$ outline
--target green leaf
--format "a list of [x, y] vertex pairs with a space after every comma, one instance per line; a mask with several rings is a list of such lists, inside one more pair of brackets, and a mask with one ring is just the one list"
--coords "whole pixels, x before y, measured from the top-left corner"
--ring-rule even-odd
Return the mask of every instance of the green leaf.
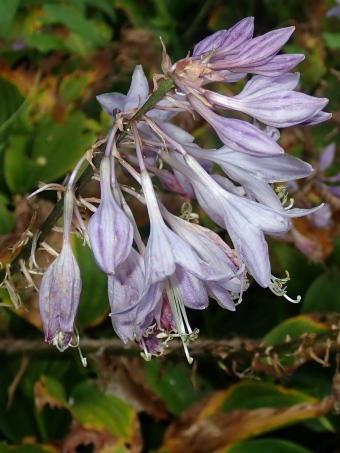
[[234, 444], [223, 450], [219, 453], [264, 453], [268, 452], [283, 453], [311, 453], [311, 451], [304, 448], [294, 443], [276, 439], [268, 439], [252, 440], [243, 442], [239, 442]]
[[86, 0], [86, 3], [91, 6], [107, 14], [107, 15], [113, 22], [116, 18], [116, 15], [112, 0]]
[[0, 96], [1, 100], [0, 119], [0, 126], [4, 124], [8, 119], [12, 117], [22, 104], [24, 100], [17, 87], [6, 79], [0, 77]]
[[168, 411], [175, 415], [179, 415], [182, 411], [195, 402], [200, 401], [205, 392], [210, 389], [206, 383], [197, 374], [195, 377], [195, 388], [192, 382], [191, 377], [192, 370], [184, 363], [174, 364], [169, 361], [163, 369], [161, 364], [155, 360], [145, 363], [145, 371], [147, 379], [153, 390], [164, 402]]
[[36, 49], [42, 53], [47, 53], [56, 50], [65, 50], [65, 45], [56, 37], [50, 34], [39, 33], [33, 33], [25, 37], [25, 41], [27, 45], [32, 47]]
[[330, 269], [314, 280], [308, 289], [306, 294], [303, 299], [301, 313], [320, 312], [338, 312], [340, 309], [340, 285], [339, 287], [340, 272], [336, 269]]
[[8, 234], [9, 233], [13, 230], [14, 226], [14, 218], [13, 213], [12, 213], [7, 209], [6, 205], [8, 204], [8, 200], [5, 196], [0, 193], [0, 235]]
[[72, 414], [85, 428], [99, 430], [106, 428], [113, 434], [123, 439], [127, 439], [130, 437], [135, 415], [134, 410], [125, 403], [124, 401], [113, 395], [105, 395], [99, 391], [96, 387], [86, 382], [83, 382], [75, 387], [71, 393], [71, 401], [69, 408]]
[[99, 47], [104, 44], [104, 42], [101, 37], [96, 34], [93, 28], [90, 24], [78, 11], [73, 8], [68, 7], [63, 5], [53, 4], [45, 4], [43, 7], [44, 12], [47, 14], [47, 19], [43, 17], [43, 21], [49, 24], [60, 23], [64, 25], [77, 34], [82, 37], [85, 42], [91, 42], [94, 46]]
[[274, 328], [264, 337], [264, 341], [266, 345], [277, 345], [283, 343], [286, 339], [288, 335], [292, 341], [297, 340], [301, 335], [306, 334], [310, 334], [314, 333], [317, 334], [322, 333], [327, 331], [326, 326], [322, 323], [316, 321], [310, 317], [305, 315], [302, 315], [285, 320]]
[[96, 136], [91, 130], [87, 130], [87, 125], [92, 123], [87, 123], [83, 114], [79, 112], [72, 112], [65, 120], [62, 124], [53, 123], [50, 117], [43, 118], [36, 126], [36, 134], [32, 129], [30, 133], [21, 133], [13, 130], [9, 138], [10, 145], [5, 154], [4, 165], [6, 183], [13, 193], [24, 193], [35, 187], [39, 181], [47, 182], [61, 177], [73, 167], [84, 152], [92, 145], [95, 140]]
[[19, 131], [10, 136], [10, 147], [6, 150], [4, 160], [4, 174], [6, 183], [13, 194], [20, 193], [25, 193], [30, 188], [34, 187], [39, 180], [33, 176], [37, 173], [37, 165], [32, 160], [28, 158], [25, 152], [27, 143], [29, 139], [29, 134], [25, 133], [20, 133]]
[[33, 444], [10, 445], [9, 445], [5, 442], [1, 442], [0, 445], [0, 453], [57, 453], [57, 449], [53, 448], [54, 447], [48, 446], [44, 447], [43, 445]]
[[324, 40], [325, 44], [325, 46], [331, 49], [340, 49], [340, 33], [336, 33], [324, 32], [321, 34]]
[[80, 331], [89, 326], [93, 326], [99, 324], [103, 319], [107, 319], [107, 323], [111, 323], [107, 314], [109, 310], [107, 279], [107, 275], [102, 272], [97, 266], [94, 261], [90, 250], [87, 246], [83, 246], [81, 241], [75, 238], [73, 242], [75, 255], [79, 264], [82, 277], [82, 290], [81, 299], [78, 312], [77, 321], [77, 326]]
[[76, 75], [71, 74], [65, 77], [64, 77], [60, 85], [60, 95], [63, 101], [70, 102], [80, 97], [82, 93], [88, 82], [88, 74]]
[[21, 0], [0, 0], [0, 35], [5, 38], [8, 36], [13, 20], [15, 16]]
[[302, 403], [315, 401], [315, 399], [298, 391], [284, 388], [284, 387], [268, 383], [256, 382], [242, 382], [233, 386], [226, 391], [223, 399], [221, 402], [221, 408], [222, 412], [231, 412], [236, 410], [249, 409], [256, 409], [265, 407], [282, 408], [293, 406], [293, 405]]
[[[66, 394], [64, 388], [59, 381], [49, 376], [44, 375], [40, 377], [40, 392], [43, 392], [43, 394], [51, 405], [55, 405], [60, 406], [67, 407]], [[40, 393], [40, 398], [42, 395]]]

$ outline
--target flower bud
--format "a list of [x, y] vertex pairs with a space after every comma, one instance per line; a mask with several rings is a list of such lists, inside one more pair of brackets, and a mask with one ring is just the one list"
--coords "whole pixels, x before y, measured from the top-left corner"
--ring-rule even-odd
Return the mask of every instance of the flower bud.
[[72, 251], [70, 243], [64, 244], [60, 254], [56, 260], [49, 266], [44, 275], [40, 286], [39, 301], [39, 307], [45, 335], [45, 341], [56, 345], [60, 350], [64, 350], [69, 344], [72, 338], [78, 308], [81, 289], [81, 280], [79, 267]]

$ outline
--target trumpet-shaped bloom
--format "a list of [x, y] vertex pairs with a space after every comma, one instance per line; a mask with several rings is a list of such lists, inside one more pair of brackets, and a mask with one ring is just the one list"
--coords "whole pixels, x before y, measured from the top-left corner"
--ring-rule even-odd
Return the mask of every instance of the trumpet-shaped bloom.
[[247, 122], [236, 119], [222, 117], [214, 113], [193, 95], [188, 95], [187, 97], [190, 103], [195, 110], [212, 126], [223, 143], [232, 149], [235, 150], [258, 156], [275, 156], [283, 154], [283, 150], [276, 142], [255, 126]]
[[133, 238], [133, 229], [131, 223], [124, 212], [118, 205], [114, 199], [112, 192], [110, 178], [110, 159], [106, 155], [102, 160], [100, 169], [101, 171], [100, 177], [101, 187], [101, 202], [97, 210], [92, 216], [88, 225], [88, 231], [92, 252], [95, 260], [99, 268], [109, 275], [114, 274], [116, 266], [125, 261], [129, 254], [131, 249]]

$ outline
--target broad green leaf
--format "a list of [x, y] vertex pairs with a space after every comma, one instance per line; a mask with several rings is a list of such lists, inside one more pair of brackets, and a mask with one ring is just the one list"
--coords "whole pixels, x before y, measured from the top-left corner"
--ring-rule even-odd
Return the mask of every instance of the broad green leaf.
[[14, 220], [13, 213], [8, 210], [6, 206], [8, 202], [8, 201], [5, 196], [0, 193], [0, 235], [2, 235], [7, 234], [11, 232], [14, 226]]
[[20, 4], [20, 0], [1, 0], [0, 3], [0, 35], [5, 38], [8, 36], [11, 26], [19, 5]]
[[50, 34], [39, 33], [35, 33], [29, 35], [25, 37], [25, 41], [27, 45], [32, 47], [36, 49], [42, 53], [47, 53], [56, 50], [65, 50], [65, 45], [56, 37]]
[[323, 38], [326, 46], [327, 47], [331, 49], [339, 49], [340, 47], [340, 33], [337, 33], [323, 32], [322, 35]]
[[88, 74], [75, 75], [71, 74], [63, 78], [60, 85], [60, 95], [63, 101], [68, 102], [72, 101], [80, 97], [82, 93], [88, 82]]
[[221, 449], [218, 453], [265, 453], [269, 452], [276, 453], [311, 453], [311, 451], [304, 448], [294, 443], [281, 440], [273, 438], [274, 439], [265, 439], [253, 440], [242, 442], [238, 442], [232, 445], [225, 449]]
[[116, 15], [112, 0], [86, 0], [86, 3], [91, 6], [107, 14], [108, 17], [113, 21], [116, 19]]
[[13, 445], [9, 445], [5, 442], [1, 442], [0, 445], [0, 453], [57, 453], [58, 449], [51, 446], [44, 446], [36, 444], [29, 444]]
[[184, 363], [173, 364], [169, 361], [163, 369], [161, 364], [156, 359], [145, 363], [145, 371], [147, 379], [153, 390], [164, 402], [168, 411], [175, 415], [179, 415], [182, 411], [195, 402], [200, 401], [205, 392], [211, 388], [197, 374], [195, 377], [195, 388], [192, 382], [191, 377], [192, 370]]
[[39, 381], [37, 381], [34, 388], [36, 404], [41, 407], [47, 403], [48, 404], [53, 407], [67, 407], [66, 394], [64, 388], [59, 381], [49, 376], [42, 375]]
[[293, 341], [298, 339], [301, 335], [306, 334], [311, 334], [313, 333], [318, 334], [327, 331], [325, 324], [319, 322], [308, 316], [304, 315], [300, 315], [286, 320], [278, 325], [274, 328], [264, 337], [264, 341], [266, 345], [277, 345], [283, 343], [289, 337]]
[[6, 79], [0, 77], [0, 96], [1, 100], [0, 119], [0, 129], [8, 119], [12, 117], [22, 104], [24, 100], [17, 87]]
[[302, 313], [319, 312], [338, 312], [340, 309], [340, 284], [339, 286], [340, 272], [336, 269], [329, 269], [313, 281], [303, 299], [302, 304]]
[[94, 261], [89, 247], [83, 246], [81, 241], [78, 238], [73, 241], [75, 255], [81, 270], [82, 280], [82, 291], [77, 320], [77, 326], [80, 331], [89, 326], [93, 326], [98, 324], [106, 318], [107, 323], [111, 323], [107, 314], [109, 310], [107, 275], [100, 270], [96, 265]]
[[66, 26], [71, 30], [81, 36], [84, 40], [92, 42], [96, 47], [100, 46], [104, 44], [104, 42], [101, 37], [96, 34], [93, 28], [89, 23], [76, 9], [68, 7], [63, 5], [57, 4], [45, 4], [43, 7], [44, 12], [47, 14], [47, 18], [43, 18], [46, 23], [60, 23]]
[[286, 389], [285, 387], [268, 383], [260, 382], [242, 382], [231, 387], [224, 393], [224, 397], [221, 403], [221, 412], [231, 412], [237, 410], [248, 409], [256, 409], [265, 407], [282, 408], [287, 407], [306, 402], [312, 402], [316, 400], [308, 395], [307, 395], [292, 389]]
[[30, 135], [26, 133], [19, 134], [19, 130], [17, 133], [13, 133], [10, 137], [10, 147], [5, 151], [4, 166], [4, 174], [6, 183], [13, 194], [18, 193], [24, 193], [38, 183], [39, 179], [35, 176], [38, 172], [37, 164], [27, 157], [26, 152], [26, 148]]
[[84, 115], [80, 112], [70, 113], [63, 123], [59, 124], [53, 123], [49, 117], [43, 118], [37, 126], [36, 132], [20, 134], [19, 131], [13, 131], [9, 138], [10, 145], [5, 154], [4, 165], [6, 183], [13, 193], [24, 193], [35, 187], [39, 181], [49, 182], [62, 176], [71, 169], [84, 152], [92, 145], [95, 140], [96, 136], [92, 131], [87, 129], [87, 123]]
[[95, 386], [83, 381], [82, 383], [75, 387], [71, 393], [69, 408], [72, 414], [85, 428], [99, 430], [106, 428], [113, 434], [123, 439], [127, 439], [131, 436], [135, 415], [135, 411], [122, 400], [113, 395], [105, 395], [98, 390]]

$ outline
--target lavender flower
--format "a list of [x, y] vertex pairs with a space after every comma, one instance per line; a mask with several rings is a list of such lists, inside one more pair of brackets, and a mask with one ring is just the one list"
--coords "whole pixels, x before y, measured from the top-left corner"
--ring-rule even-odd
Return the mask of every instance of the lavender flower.
[[99, 268], [109, 275], [114, 274], [116, 266], [124, 262], [130, 253], [133, 237], [133, 233], [132, 226], [125, 214], [115, 201], [112, 193], [110, 173], [110, 158], [106, 156], [102, 159], [101, 166], [101, 203], [97, 210], [92, 216], [88, 225], [88, 233], [94, 258]]
[[136, 304], [144, 288], [144, 263], [141, 255], [132, 248], [129, 255], [125, 261], [116, 267], [116, 274], [108, 276], [108, 293], [111, 310], [111, 320], [115, 331], [124, 344], [135, 339], [134, 323], [135, 321], [137, 306]]
[[54, 345], [62, 351], [70, 345], [74, 331], [74, 325], [77, 313], [82, 285], [81, 280], [79, 267], [73, 254], [69, 239], [74, 203], [74, 195], [71, 190], [67, 190], [64, 199], [64, 228], [62, 249], [58, 257], [48, 268], [44, 274], [40, 287], [39, 296], [39, 307], [45, 335], [45, 341]]
[[337, 5], [332, 8], [327, 12], [326, 16], [329, 17], [335, 16], [339, 18], [340, 18], [340, 0], [336, 0]]
[[[274, 188], [272, 183], [283, 182], [288, 184], [301, 177], [314, 178], [312, 166], [285, 153], [279, 143], [280, 133], [277, 128], [317, 124], [328, 119], [331, 115], [322, 111], [328, 101], [295, 91], [300, 75], [287, 73], [305, 57], [301, 55], [277, 54], [293, 33], [293, 27], [275, 30], [254, 38], [253, 18], [246, 18], [229, 29], [216, 32], [196, 45], [192, 54], [172, 65], [164, 47], [162, 66], [165, 77], [171, 79], [177, 90], [171, 90], [137, 121], [136, 111], [149, 99], [149, 85], [141, 66], [136, 66], [128, 94], [108, 93], [96, 97], [104, 110], [114, 121], [100, 168], [101, 202], [88, 223], [88, 236], [96, 263], [108, 276], [108, 292], [113, 328], [123, 342], [136, 341], [143, 350], [142, 354], [146, 359], [163, 353], [169, 341], [177, 337], [181, 338], [188, 361], [192, 362], [187, 345], [197, 338], [198, 330], [191, 328], [185, 309], [204, 310], [212, 297], [223, 308], [234, 311], [248, 286], [247, 275], [251, 274], [260, 285], [293, 302], [287, 295], [285, 284], [290, 278], [278, 279], [272, 275], [266, 235], [280, 236], [292, 228], [291, 218], [308, 215], [318, 219], [325, 217], [322, 207], [306, 209], [292, 208], [293, 200], [287, 205], [288, 194], [282, 187]], [[62, 349], [70, 344], [81, 286], [79, 271], [70, 247], [69, 237], [74, 200], [71, 177], [66, 195], [64, 235], [63, 247], [59, 256], [46, 272], [41, 285], [40, 303], [46, 339]], [[200, 148], [189, 133], [169, 122], [178, 112], [198, 113], [213, 129], [224, 145], [216, 150]], [[196, 199], [199, 206], [218, 225], [227, 231], [234, 248], [230, 248], [215, 232], [196, 224], [199, 216], [187, 209], [192, 199]], [[161, 202], [153, 185], [157, 178], [163, 188], [183, 197], [186, 201], [180, 218], [170, 213]], [[146, 207], [150, 222], [150, 233], [145, 246], [128, 204], [132, 197]], [[329, 147], [320, 158], [318, 176], [312, 183], [322, 191], [325, 185], [331, 191], [337, 190], [338, 175], [328, 178], [320, 174], [333, 161], [334, 149]], [[234, 83], [248, 74], [257, 74], [246, 82], [242, 91], [234, 96], [223, 95], [205, 88], [210, 82]], [[218, 114], [216, 109], [245, 113], [253, 117], [251, 122]], [[292, 233], [303, 250], [313, 254], [313, 245], [293, 229]], [[122, 167], [125, 179], [121, 184], [119, 178], [118, 166]], [[223, 171], [223, 175], [213, 173], [216, 164]]]

